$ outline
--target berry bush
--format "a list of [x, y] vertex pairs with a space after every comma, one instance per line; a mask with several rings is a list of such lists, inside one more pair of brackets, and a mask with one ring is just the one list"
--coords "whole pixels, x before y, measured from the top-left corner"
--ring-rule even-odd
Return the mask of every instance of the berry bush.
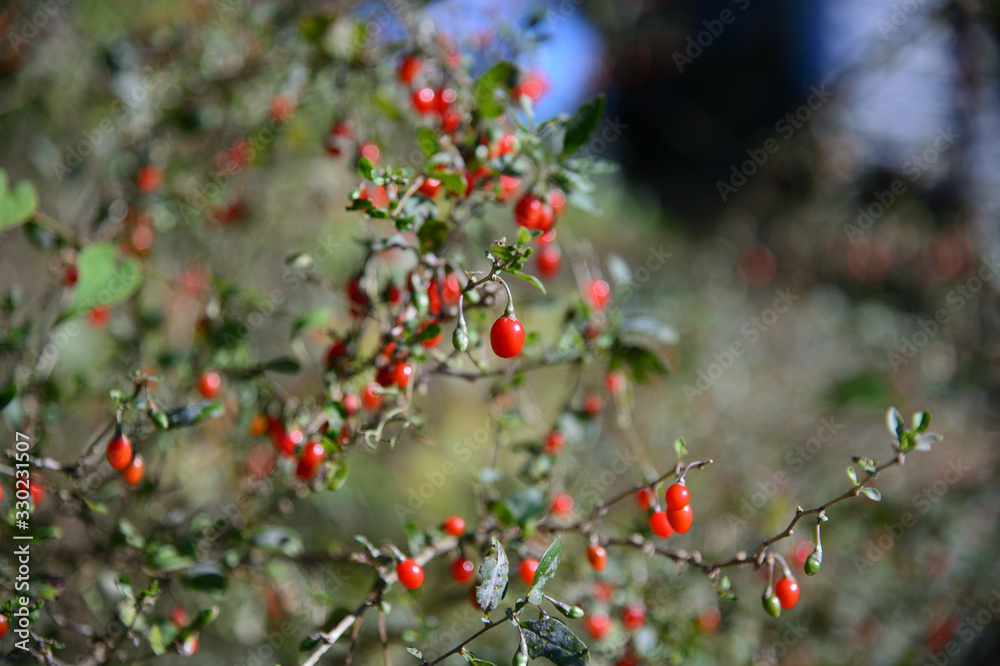
[[[22, 242], [41, 269], [36, 275], [5, 274], [0, 391], [9, 460], [1, 466], [4, 537], [30, 537], [30, 568], [12, 546], [3, 553], [2, 634], [6, 651], [24, 662], [91, 664], [191, 658], [208, 663], [459, 663], [650, 664], [733, 657], [711, 640], [716, 631], [745, 632], [738, 618], [752, 605], [755, 621], [769, 623], [812, 605], [811, 584], [827, 560], [853, 557], [820, 540], [828, 522], [856, 523], [882, 498], [877, 484], [906, 460], [939, 442], [925, 410], [905, 419], [886, 403], [888, 436], [775, 509], [779, 519], [752, 524], [756, 537], [710, 532], [713, 493], [740, 472], [739, 464], [695, 433], [643, 432], [644, 400], [685, 390], [670, 374], [680, 348], [673, 328], [631, 300], [634, 288], [616, 260], [587, 237], [616, 167], [589, 144], [605, 119], [606, 98], [595, 95], [572, 113], [544, 119], [534, 112], [545, 83], [526, 63], [534, 33], [519, 34], [505, 54], [461, 44], [409, 6], [367, 16], [224, 3], [173, 33], [146, 24], [140, 35], [103, 52], [109, 80], [130, 82], [143, 98], [85, 108], [93, 133], [54, 158], [45, 176], [63, 193], [0, 172], [0, 232], [5, 254]], [[32, 124], [31, 111], [6, 111], [11, 123]]]

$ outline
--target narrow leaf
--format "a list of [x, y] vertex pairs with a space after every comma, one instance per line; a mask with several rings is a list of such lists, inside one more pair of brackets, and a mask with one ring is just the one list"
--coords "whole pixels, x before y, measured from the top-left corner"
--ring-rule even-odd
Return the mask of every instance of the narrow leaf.
[[557, 537], [555, 541], [550, 545], [540, 560], [529, 595], [529, 601], [536, 605], [540, 604], [543, 598], [543, 590], [546, 583], [555, 576], [561, 562], [562, 548], [561, 538]]
[[870, 499], [874, 501], [881, 501], [881, 493], [877, 489], [865, 486], [867, 487], [862, 488], [860, 492]]
[[604, 118], [606, 105], [606, 98], [603, 94], [580, 107], [567, 124], [560, 159], [568, 157], [574, 153], [586, 143]]
[[855, 471], [853, 467], [847, 467], [846, 471], [848, 476], [851, 480], [856, 487], [858, 485], [857, 476]]
[[495, 536], [491, 536], [491, 547], [479, 569], [479, 573], [483, 580], [482, 584], [477, 587], [476, 596], [477, 602], [487, 616], [498, 607], [504, 596], [508, 584], [509, 564], [507, 557], [502, 545]]

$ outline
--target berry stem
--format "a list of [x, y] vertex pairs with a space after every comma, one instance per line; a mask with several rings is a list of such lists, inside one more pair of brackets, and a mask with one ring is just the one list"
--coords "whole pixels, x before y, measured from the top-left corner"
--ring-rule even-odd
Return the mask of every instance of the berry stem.
[[506, 291], [508, 298], [508, 303], [505, 312], [505, 316], [515, 320], [517, 319], [515, 313], [513, 299], [511, 291], [506, 281], [498, 275], [492, 274], [490, 280], [501, 283]]

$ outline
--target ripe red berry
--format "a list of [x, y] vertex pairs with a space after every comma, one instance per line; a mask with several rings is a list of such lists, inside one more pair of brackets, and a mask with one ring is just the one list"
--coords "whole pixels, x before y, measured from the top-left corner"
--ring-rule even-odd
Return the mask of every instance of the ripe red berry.
[[355, 279], [348, 283], [347, 288], [347, 293], [350, 303], [350, 310], [352, 315], [359, 316], [365, 312], [369, 305], [369, 300], [368, 296], [360, 286], [359, 282]]
[[207, 399], [212, 399], [218, 396], [221, 388], [221, 377], [216, 371], [206, 371], [199, 376], [198, 383], [198, 389], [202, 396]]
[[253, 437], [258, 437], [268, 432], [269, 426], [269, 420], [266, 415], [262, 413], [257, 413], [251, 421], [249, 429], [250, 433]]
[[324, 138], [324, 146], [328, 154], [334, 157], [340, 156], [347, 147], [351, 134], [349, 126], [344, 122], [338, 122], [330, 129]]
[[111, 308], [106, 305], [98, 305], [89, 310], [87, 317], [88, 323], [95, 328], [103, 328], [109, 322], [111, 314]]
[[567, 198], [562, 189], [554, 188], [549, 191], [549, 202], [552, 207], [556, 219], [561, 218], [567, 207]]
[[574, 506], [574, 501], [571, 495], [567, 493], [559, 493], [553, 500], [550, 511], [555, 517], [566, 517], [571, 514]]
[[353, 393], [345, 393], [343, 397], [342, 402], [346, 416], [350, 417], [357, 413], [361, 408], [360, 400], [357, 394]]
[[[367, 158], [374, 164], [379, 165], [381, 153], [379, 146], [375, 142], [369, 141], [363, 141], [358, 146], [358, 152], [359, 156]], [[382, 189], [383, 196], [385, 191], [383, 187]]]
[[557, 229], [550, 229], [550, 230], [537, 237], [536, 242], [541, 246], [555, 242], [557, 235]]
[[584, 404], [584, 412], [591, 417], [596, 417], [602, 412], [604, 404], [603, 399], [596, 393], [590, 393], [585, 397]]
[[775, 593], [780, 602], [781, 608], [786, 610], [792, 608], [797, 604], [800, 594], [800, 589], [794, 578], [786, 577], [780, 580], [775, 586]]
[[497, 179], [498, 190], [497, 199], [501, 202], [505, 202], [511, 198], [516, 193], [520, 186], [522, 180], [518, 177], [503, 174]]
[[629, 632], [636, 632], [645, 625], [647, 616], [645, 607], [640, 604], [632, 604], [623, 609], [622, 620], [625, 627]]
[[108, 443], [106, 451], [106, 457], [112, 468], [119, 471], [125, 469], [128, 464], [132, 461], [133, 455], [133, 450], [130, 440], [124, 435], [118, 435]]
[[503, 316], [496, 320], [491, 328], [490, 336], [491, 344], [494, 353], [501, 358], [511, 358], [519, 354], [525, 342], [525, 330], [519, 321], [513, 317]]
[[406, 362], [395, 364], [392, 373], [393, 381], [398, 388], [402, 389], [406, 389], [410, 382], [414, 372], [413, 366]]
[[286, 457], [293, 457], [296, 446], [303, 440], [304, 436], [300, 429], [287, 430], [282, 426], [280, 430], [276, 434], [272, 435], [272, 442], [277, 453]]
[[517, 224], [526, 228], [547, 231], [551, 228], [554, 221], [554, 212], [551, 206], [533, 194], [527, 193], [517, 203], [514, 210], [514, 219]]
[[136, 182], [137, 187], [142, 194], [150, 194], [156, 191], [163, 184], [163, 172], [158, 166], [152, 165], [147, 165], [140, 170], [137, 175]]
[[33, 474], [29, 482], [29, 493], [31, 497], [31, 500], [35, 508], [39, 508], [46, 496], [46, 490], [43, 484], [44, 480], [38, 475]]
[[414, 91], [412, 98], [412, 104], [417, 111], [422, 114], [427, 114], [437, 110], [437, 94], [435, 90], [429, 87], [425, 87]]
[[442, 189], [442, 181], [427, 176], [422, 182], [417, 191], [420, 194], [428, 198], [435, 199]]
[[623, 371], [619, 370], [610, 370], [605, 378], [605, 386], [609, 393], [615, 395], [619, 395], [624, 392], [626, 385], [626, 377]]
[[585, 628], [589, 635], [596, 640], [601, 640], [607, 636], [611, 627], [611, 622], [610, 618], [606, 612], [600, 610], [592, 613], [587, 616], [584, 621]]
[[594, 570], [599, 572], [604, 570], [607, 564], [607, 553], [605, 548], [599, 544], [595, 543], [588, 544], [587, 553], [587, 557], [590, 564]]
[[9, 621], [5, 615], [0, 614], [0, 639], [2, 639], [7, 633], [9, 629]]
[[397, 576], [401, 584], [406, 588], [410, 590], [414, 590], [418, 588], [423, 584], [424, 578], [424, 573], [421, 566], [411, 559], [405, 559], [397, 565]]
[[395, 382], [395, 364], [390, 364], [379, 367], [376, 372], [375, 381], [384, 388], [391, 387]]
[[455, 537], [460, 537], [465, 533], [466, 525], [464, 519], [456, 515], [451, 515], [443, 522], [442, 526], [445, 532]]
[[564, 448], [566, 441], [565, 435], [561, 430], [555, 429], [549, 433], [544, 444], [544, 449], [547, 454], [556, 454]]
[[451, 106], [457, 98], [457, 94], [454, 88], [445, 87], [436, 91], [436, 111], [442, 115], [448, 112]]
[[122, 471], [122, 475], [125, 482], [130, 486], [135, 487], [140, 483], [144, 475], [144, 470], [145, 466], [144, 461], [141, 455], [135, 455], [132, 460]]
[[511, 134], [506, 134], [497, 141], [494, 151], [491, 151], [490, 157], [495, 157], [518, 151], [519, 141], [515, 135]]
[[448, 134], [455, 132], [461, 125], [462, 121], [462, 115], [458, 111], [452, 110], [448, 110], [441, 114], [441, 131]]
[[636, 494], [636, 504], [644, 511], [648, 511], [652, 503], [654, 496], [654, 492], [648, 486], [639, 490]]
[[721, 622], [721, 614], [718, 608], [714, 606], [709, 606], [702, 610], [699, 615], [697, 623], [700, 630], [704, 632], [709, 632], [715, 630]]
[[78, 282], [79, 274], [76, 265], [68, 265], [63, 277], [63, 284], [68, 287], [74, 286]]
[[667, 538], [673, 535], [675, 530], [669, 521], [666, 511], [655, 511], [650, 517], [649, 523], [651, 531], [657, 536], [663, 538]]
[[539, 274], [544, 277], [551, 277], [557, 274], [561, 268], [562, 258], [561, 252], [558, 246], [550, 244], [544, 246], [538, 254], [537, 263]]
[[171, 612], [170, 618], [175, 627], [180, 628], [186, 627], [189, 621], [188, 613], [180, 605], [175, 605]]
[[476, 569], [474, 563], [470, 560], [466, 558], [460, 558], [454, 562], [451, 568], [451, 574], [454, 581], [461, 585], [468, 584], [474, 580], [476, 573]]
[[536, 571], [539, 565], [539, 560], [532, 558], [529, 558], [522, 560], [519, 566], [519, 573], [520, 577], [526, 586], [530, 587], [534, 581]]
[[185, 657], [190, 657], [197, 653], [199, 646], [199, 639], [197, 633], [193, 633], [188, 635], [184, 641], [175, 643], [178, 654]]
[[296, 471], [296, 477], [302, 481], [308, 481], [314, 477], [325, 456], [325, 451], [322, 445], [318, 442], [309, 442], [305, 446], [300, 456]]
[[398, 78], [401, 83], [409, 85], [419, 73], [422, 67], [422, 62], [420, 58], [413, 54], [406, 54], [403, 58], [400, 64], [398, 72]]
[[595, 310], [604, 310], [610, 301], [611, 293], [609, 284], [605, 280], [596, 279], [589, 282], [586, 286], [584, 296], [588, 304]]
[[686, 486], [682, 483], [675, 483], [667, 489], [665, 498], [668, 508], [674, 510], [680, 510], [689, 505], [690, 499], [690, 493]]
[[361, 395], [362, 403], [366, 410], [373, 412], [377, 412], [381, 407], [383, 400], [382, 396], [377, 384], [373, 383], [369, 383], [363, 390]]
[[343, 340], [334, 340], [331, 344], [326, 355], [326, 366], [329, 371], [335, 368], [339, 360], [345, 356], [346, 352], [346, 346]]
[[687, 532], [691, 527], [693, 519], [693, 513], [690, 505], [686, 505], [680, 509], [668, 509], [667, 514], [670, 524], [677, 532], [682, 534]]

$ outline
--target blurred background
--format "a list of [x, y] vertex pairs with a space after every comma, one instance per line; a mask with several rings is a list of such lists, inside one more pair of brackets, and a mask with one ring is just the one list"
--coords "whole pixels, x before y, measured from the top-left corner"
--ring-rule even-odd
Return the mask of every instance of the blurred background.
[[[760, 611], [761, 580], [751, 570], [732, 573], [739, 602], [721, 601], [701, 575], [628, 554], [603, 576], [621, 600], [643, 598], [670, 638], [670, 663], [836, 664], [1000, 664], [1000, 493], [997, 488], [1000, 325], [996, 289], [1000, 267], [1000, 129], [998, 5], [974, 0], [704, 1], [699, 0], [427, 2], [427, 15], [452, 37], [476, 73], [501, 57], [514, 58], [536, 78], [539, 118], [570, 112], [599, 90], [608, 93], [608, 117], [586, 150], [622, 165], [597, 183], [601, 216], [571, 209], [561, 226], [600, 256], [626, 315], [654, 319], [670, 376], [630, 389], [631, 417], [660, 471], [673, 465], [673, 439], [684, 435], [694, 457], [717, 463], [688, 477], [699, 527], [676, 541], [716, 562], [783, 529], [797, 506], [813, 507], [844, 491], [852, 455], [888, 459], [885, 409], [930, 410], [944, 442], [880, 477], [881, 503], [859, 500], [834, 507], [824, 533], [823, 573], [804, 580], [800, 605], [774, 622]], [[346, 306], [303, 284], [271, 303], [291, 252], [310, 250], [333, 283], [346, 283], [361, 261], [357, 217], [342, 210], [358, 176], [350, 163], [330, 159], [322, 144], [331, 119], [351, 113], [350, 95], [372, 95], [390, 108], [397, 93], [377, 82], [343, 96], [338, 79], [308, 79], [301, 16], [329, 15], [325, 47], [335, 55], [361, 24], [375, 41], [398, 39], [404, 31], [393, 4], [227, 0], [0, 2], [0, 163], [13, 181], [34, 181], [46, 215], [87, 238], [113, 237], [125, 223], [130, 183], [141, 163], [163, 164], [168, 195], [143, 202], [155, 240], [143, 260], [150, 278], [130, 312], [116, 308], [105, 326], [84, 326], [47, 369], [55, 397], [44, 453], [68, 460], [107, 416], [107, 391], [147, 363], [162, 371], [165, 403], [182, 403], [193, 370], [211, 361], [198, 344], [198, 319], [211, 308], [204, 284], [248, 285], [258, 296], [235, 298], [246, 319], [271, 307], [251, 339], [261, 358], [287, 353], [295, 313], [325, 305], [346, 323]], [[472, 499], [470, 467], [483, 466], [488, 450], [467, 444], [496, 409], [484, 390], [439, 376], [421, 397], [429, 436], [380, 455], [358, 454], [342, 491], [297, 498], [287, 487], [265, 496], [246, 488], [248, 395], [230, 395], [226, 419], [148, 443], [156, 486], [120, 511], [143, 529], [223, 515], [237, 500], [241, 517], [275, 515], [302, 534], [306, 553], [352, 546], [351, 535], [402, 542], [402, 516], [428, 526]], [[296, 645], [338, 607], [362, 600], [368, 576], [350, 565], [307, 575], [278, 556], [254, 563], [269, 579], [234, 580], [225, 595], [170, 589], [170, 597], [189, 608], [218, 602], [224, 614], [205, 634], [193, 663], [295, 663]], [[47, 556], [96, 614], [107, 604], [107, 571], [128, 565], [103, 556], [100, 537], [114, 522], [85, 526], [52, 502], [39, 514], [65, 532]], [[68, 262], [51, 233], [34, 225], [0, 236], [0, 288], [17, 284], [37, 307], [66, 296], [55, 288]], [[599, 425], [566, 452], [566, 489], [577, 498], [607, 496], [637, 484], [639, 469], [606, 478], [622, 446], [610, 405]], [[392, 598], [391, 632], [399, 645], [450, 646], [479, 622], [461, 590], [434, 600], [432, 584], [418, 600], [429, 614], [416, 633], [408, 596]], [[278, 95], [301, 95], [298, 112], [252, 167], [218, 176]], [[521, 436], [538, 438], [566, 395], [567, 373], [550, 368], [532, 377], [525, 398], [537, 409]], [[519, 312], [534, 331], [552, 329], [560, 313], [525, 286]], [[593, 600], [593, 574], [577, 561], [559, 579], [566, 599]], [[376, 120], [358, 119], [361, 130], [383, 145], [387, 163], [406, 154]], [[327, 339], [317, 334], [292, 342], [295, 356], [319, 364]], [[303, 395], [323, 391], [320, 371], [284, 380], [283, 389]], [[629, 503], [607, 519], [622, 532], [641, 528], [644, 519]], [[510, 644], [490, 635], [476, 654], [503, 664]], [[425, 494], [421, 490], [449, 462], [459, 464], [453, 479]], [[809, 554], [805, 530], [781, 551], [792, 560]], [[566, 269], [552, 281], [551, 293], [576, 289]], [[604, 371], [595, 365], [584, 373], [584, 386], [601, 386]], [[524, 460], [513, 450], [500, 467], [515, 472]], [[510, 225], [507, 209], [487, 218], [499, 229]], [[358, 655], [361, 664], [382, 663], [376, 648]], [[447, 589], [445, 566], [427, 573]], [[4, 428], [12, 432], [19, 416], [7, 409]]]

